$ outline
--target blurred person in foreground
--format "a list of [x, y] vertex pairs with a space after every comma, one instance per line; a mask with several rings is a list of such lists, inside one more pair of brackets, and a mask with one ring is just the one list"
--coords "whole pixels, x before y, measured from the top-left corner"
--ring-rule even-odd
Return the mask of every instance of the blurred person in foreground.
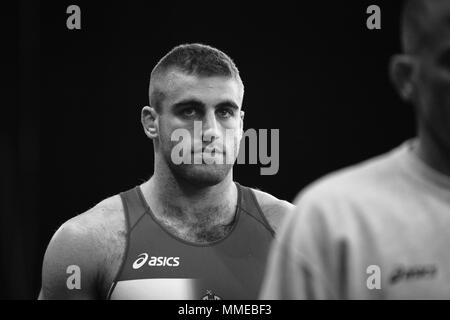
[[391, 57], [390, 74], [393, 84], [403, 100], [414, 106], [417, 123], [417, 136], [385, 154], [331, 174], [318, 180], [299, 194], [295, 202], [296, 207], [283, 224], [278, 238], [274, 243], [261, 295], [263, 299], [450, 299], [450, 0], [411, 0], [404, 3], [401, 24], [401, 35], [404, 53]]

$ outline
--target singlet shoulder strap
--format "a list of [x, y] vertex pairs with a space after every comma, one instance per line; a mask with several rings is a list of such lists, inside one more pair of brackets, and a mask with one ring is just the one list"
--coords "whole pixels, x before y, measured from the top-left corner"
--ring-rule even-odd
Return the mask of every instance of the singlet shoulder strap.
[[256, 196], [251, 188], [243, 186], [236, 182], [237, 187], [241, 190], [242, 195], [240, 205], [243, 212], [254, 219], [267, 229], [273, 236], [275, 236], [275, 232], [268, 222], [266, 217], [257, 200]]
[[140, 187], [136, 185], [136, 187], [124, 192], [121, 192], [120, 195], [123, 205], [124, 214], [125, 216], [127, 233], [126, 238], [126, 243], [125, 250], [122, 256], [122, 260], [119, 269], [114, 278], [106, 297], [106, 301], [110, 299], [112, 293], [123, 270], [126, 259], [127, 260], [130, 243], [130, 236], [133, 229], [138, 223], [145, 214], [147, 209], [146, 208], [144, 201], [141, 196]]
[[140, 193], [139, 186], [136, 187], [127, 191], [120, 193], [121, 198], [123, 203], [124, 211], [127, 220], [128, 230], [129, 234], [138, 222], [144, 215], [147, 210]]

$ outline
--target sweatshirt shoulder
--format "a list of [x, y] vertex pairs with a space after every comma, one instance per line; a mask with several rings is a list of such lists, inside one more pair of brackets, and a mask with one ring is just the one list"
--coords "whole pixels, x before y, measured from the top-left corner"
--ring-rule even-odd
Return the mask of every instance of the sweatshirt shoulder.
[[340, 199], [362, 197], [365, 195], [372, 195], [385, 185], [392, 183], [397, 179], [399, 172], [395, 162], [394, 155], [390, 152], [374, 157], [351, 166], [346, 167], [328, 174], [320, 178], [305, 188], [297, 197], [295, 203], [301, 199], [316, 200], [322, 201], [335, 198]]

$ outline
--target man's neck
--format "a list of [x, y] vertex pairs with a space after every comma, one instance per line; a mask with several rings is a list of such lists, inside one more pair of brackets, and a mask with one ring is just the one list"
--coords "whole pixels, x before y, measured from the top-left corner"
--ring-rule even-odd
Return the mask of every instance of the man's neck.
[[155, 174], [146, 182], [141, 187], [145, 198], [157, 219], [180, 236], [184, 234], [193, 233], [206, 234], [204, 233], [213, 232], [218, 228], [230, 225], [234, 219], [236, 209], [238, 194], [236, 185], [233, 181], [231, 172], [226, 178], [217, 185], [206, 187], [199, 187], [189, 184], [189, 185], [176, 180], [171, 173], [162, 174], [155, 171]]
[[428, 166], [441, 173], [445, 175], [450, 177], [450, 150], [443, 147], [440, 143], [436, 141], [428, 134], [424, 130], [420, 130], [419, 135], [418, 142], [415, 148], [415, 152], [420, 159], [425, 162]]

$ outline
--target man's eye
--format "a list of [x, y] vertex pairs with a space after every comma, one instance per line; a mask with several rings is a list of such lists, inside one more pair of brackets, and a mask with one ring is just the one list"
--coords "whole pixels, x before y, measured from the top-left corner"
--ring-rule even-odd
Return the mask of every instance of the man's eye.
[[197, 112], [196, 111], [194, 108], [187, 108], [183, 110], [182, 111], [182, 115], [186, 117], [191, 117], [195, 116]]
[[220, 116], [224, 118], [227, 118], [233, 116], [233, 111], [231, 110], [225, 109], [222, 109], [218, 110], [219, 117]]

